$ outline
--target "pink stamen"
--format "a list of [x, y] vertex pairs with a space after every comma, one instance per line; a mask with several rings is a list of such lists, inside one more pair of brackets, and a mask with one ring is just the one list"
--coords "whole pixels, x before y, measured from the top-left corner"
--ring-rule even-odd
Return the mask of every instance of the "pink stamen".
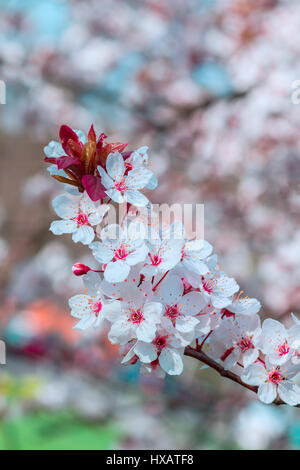
[[273, 370], [269, 373], [268, 378], [269, 381], [275, 384], [278, 384], [283, 378], [281, 374], [278, 369], [274, 369], [276, 370]]
[[151, 258], [152, 265], [157, 266], [162, 262], [162, 258], [158, 255], [156, 254], [152, 256], [153, 255], [149, 254], [150, 260]]
[[208, 280], [203, 282], [203, 278], [202, 280], [202, 285], [204, 290], [208, 293], [212, 293], [213, 289], [217, 283], [217, 280], [213, 279]]
[[121, 260], [126, 259], [126, 258], [128, 255], [129, 254], [125, 246], [123, 245], [121, 245], [115, 252], [115, 258]]
[[88, 223], [88, 216], [86, 214], [82, 213], [80, 213], [76, 218], [76, 220], [77, 224], [81, 226], [83, 225], [87, 225]]
[[118, 191], [123, 192], [127, 190], [127, 186], [124, 179], [120, 181], [115, 183], [115, 187]]
[[135, 324], [140, 324], [143, 319], [143, 315], [141, 311], [141, 310], [137, 309], [139, 310], [132, 310], [132, 312], [130, 316], [130, 321]]
[[166, 316], [170, 318], [171, 320], [176, 319], [179, 315], [180, 317], [180, 312], [177, 306], [178, 305], [173, 305], [175, 306], [168, 306], [165, 311]]
[[154, 345], [156, 346], [157, 350], [161, 351], [165, 346], [166, 348], [167, 342], [167, 336], [158, 336], [154, 341]]
[[283, 344], [278, 347], [278, 351], [280, 356], [283, 356], [289, 353], [290, 349], [290, 348], [286, 340]]
[[238, 344], [239, 349], [240, 347], [241, 352], [244, 352], [250, 349], [254, 349], [254, 346], [250, 338], [244, 337], [243, 337]]
[[94, 303], [93, 307], [93, 311], [96, 317], [98, 317], [100, 312], [102, 309], [102, 305], [101, 301], [97, 301], [99, 302]]

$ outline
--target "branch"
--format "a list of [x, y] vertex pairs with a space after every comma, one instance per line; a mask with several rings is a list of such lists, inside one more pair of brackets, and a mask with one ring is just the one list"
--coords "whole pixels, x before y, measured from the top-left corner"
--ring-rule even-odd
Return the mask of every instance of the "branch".
[[[202, 362], [218, 372], [222, 377], [225, 377], [252, 391], [252, 392], [257, 393], [259, 387], [254, 386], [244, 383], [238, 375], [228, 370], [226, 370], [218, 363], [208, 356], [201, 350], [197, 350], [189, 346], [185, 348], [184, 355], [194, 358]], [[287, 404], [277, 397], [273, 403], [273, 404], [278, 405]], [[295, 406], [300, 408], [300, 404]]]

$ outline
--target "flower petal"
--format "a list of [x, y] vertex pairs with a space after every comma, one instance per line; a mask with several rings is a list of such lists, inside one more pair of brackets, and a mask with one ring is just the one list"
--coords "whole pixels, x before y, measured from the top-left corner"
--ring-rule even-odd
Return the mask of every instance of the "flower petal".
[[157, 354], [155, 346], [151, 343], [147, 343], [140, 341], [138, 341], [135, 346], [134, 349], [135, 354], [139, 357], [140, 361], [145, 363], [149, 363], [153, 361], [157, 358]]
[[270, 382], [266, 382], [268, 383], [261, 384], [258, 389], [258, 396], [260, 400], [264, 403], [268, 404], [272, 403], [275, 399], [277, 394], [277, 390], [276, 385]]
[[122, 305], [121, 302], [116, 300], [116, 301], [109, 302], [102, 306], [102, 313], [104, 317], [108, 320], [112, 322], [114, 322], [120, 318], [122, 312], [121, 309]]
[[65, 195], [59, 195], [52, 201], [52, 205], [57, 215], [63, 219], [70, 219], [77, 216], [79, 212], [79, 205], [80, 199], [77, 197], [72, 198]]
[[94, 239], [95, 235], [93, 228], [87, 225], [83, 226], [81, 226], [76, 230], [73, 233], [72, 238], [75, 243], [80, 242], [85, 245], [89, 245]]
[[131, 266], [135, 265], [145, 260], [148, 250], [144, 243], [140, 247], [128, 255], [126, 259], [126, 262]]
[[195, 327], [199, 322], [197, 319], [192, 316], [181, 316], [183, 317], [177, 319], [176, 322], [176, 329], [181, 332], [183, 333], [187, 333], [193, 331]]
[[109, 339], [112, 344], [116, 344], [125, 345], [130, 340], [134, 337], [131, 323], [128, 322], [124, 315], [114, 323], [113, 323], [109, 333], [108, 336]]
[[160, 365], [164, 371], [170, 375], [179, 375], [182, 373], [183, 369], [183, 365], [182, 358], [180, 354], [177, 350], [168, 348], [164, 348], [160, 354], [159, 357], [159, 361]]
[[125, 172], [125, 167], [124, 160], [122, 156], [119, 152], [115, 152], [109, 154], [106, 161], [106, 167], [108, 175], [115, 181], [116, 181], [120, 180], [123, 176]]
[[156, 329], [156, 325], [153, 323], [149, 321], [145, 320], [143, 320], [137, 328], [136, 331], [136, 335], [137, 337], [140, 341], [149, 342], [153, 341], [155, 337]]
[[84, 317], [73, 327], [73, 329], [84, 330], [90, 327], [94, 322], [95, 324], [96, 317], [93, 315], [88, 315]]
[[106, 267], [104, 272], [104, 276], [105, 280], [112, 283], [116, 282], [120, 282], [124, 281], [127, 277], [130, 271], [130, 268], [128, 264], [122, 260], [118, 260], [114, 262], [109, 262]]
[[149, 202], [149, 201], [146, 196], [144, 196], [141, 192], [136, 189], [128, 189], [124, 195], [127, 201], [132, 204], [136, 206], [146, 206]]
[[291, 406], [294, 406], [300, 403], [300, 391], [299, 387], [295, 384], [288, 382], [280, 382], [278, 386], [278, 393], [280, 397], [283, 401]]
[[63, 220], [59, 221], [53, 221], [50, 226], [49, 230], [55, 235], [59, 235], [68, 233], [72, 233], [77, 229], [77, 225], [76, 222], [68, 220]]
[[146, 302], [143, 308], [143, 312], [145, 319], [150, 321], [154, 323], [158, 323], [160, 321], [163, 305], [159, 302]]
[[178, 303], [181, 303], [182, 299], [182, 295], [184, 290], [184, 287], [182, 281], [179, 276], [168, 274], [170, 275], [166, 278], [167, 282], [163, 282], [162, 285], [160, 292], [164, 301], [167, 305], [174, 305]]
[[195, 315], [201, 311], [206, 305], [206, 302], [203, 296], [198, 292], [190, 292], [182, 297], [181, 302], [181, 306], [180, 310], [183, 314], [188, 315]]
[[266, 378], [267, 374], [267, 372], [263, 364], [253, 364], [244, 369], [243, 375], [242, 373], [241, 379], [246, 383], [250, 385], [259, 385], [263, 384]]
[[70, 298], [68, 303], [71, 309], [71, 315], [76, 318], [81, 318], [91, 313], [92, 309], [92, 306], [91, 297], [87, 295], [83, 295], [79, 294], [81, 295], [76, 295]]
[[110, 189], [114, 187], [114, 183], [112, 179], [106, 172], [101, 166], [98, 166], [97, 168], [101, 177], [101, 182], [106, 189]]
[[111, 261], [114, 256], [114, 252], [112, 248], [111, 247], [110, 243], [100, 242], [94, 242], [89, 245], [89, 247], [92, 251], [93, 255], [98, 262], [100, 263], [104, 263], [106, 264]]

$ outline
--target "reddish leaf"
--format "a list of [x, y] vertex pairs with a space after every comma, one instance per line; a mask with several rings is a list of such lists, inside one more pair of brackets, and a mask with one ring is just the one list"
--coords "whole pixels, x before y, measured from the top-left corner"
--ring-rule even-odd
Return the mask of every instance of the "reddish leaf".
[[60, 127], [59, 136], [62, 142], [63, 141], [67, 141], [70, 139], [76, 142], [80, 141], [77, 135], [69, 126], [63, 125]]
[[96, 134], [94, 130], [93, 124], [92, 124], [89, 131], [88, 136], [88, 140], [96, 143]]
[[101, 133], [99, 137], [98, 141], [96, 145], [96, 164], [104, 165], [103, 164], [101, 158], [101, 153], [103, 149], [104, 141], [107, 137], [105, 133]]
[[100, 145], [101, 147], [101, 149], [103, 145], [103, 141], [107, 138], [107, 135], [104, 133], [101, 133], [99, 136], [97, 144], [97, 149]]
[[84, 175], [82, 178], [82, 184], [92, 201], [97, 201], [107, 196], [105, 192], [105, 188], [101, 182], [101, 180], [99, 177], [92, 175]]
[[44, 161], [48, 163], [57, 164], [57, 158], [51, 157], [44, 157]]
[[73, 157], [65, 156], [63, 156], [56, 159], [58, 169], [65, 169], [71, 166], [72, 165], [79, 165], [80, 163], [81, 162], [77, 159]]
[[[72, 156], [78, 159], [82, 159], [81, 158], [83, 147], [81, 144], [81, 143], [74, 142], [73, 140], [69, 139], [67, 142], [67, 147], [69, 148], [70, 152], [70, 153], [68, 152], [69, 155]], [[70, 154], [71, 152], [71, 155]]]
[[123, 152], [125, 148], [126, 148], [128, 144], [126, 143], [121, 143], [117, 142], [115, 143], [111, 143], [104, 146], [100, 154], [100, 159], [102, 164], [105, 164], [107, 158], [110, 153], [117, 152]]
[[78, 183], [72, 180], [70, 180], [67, 178], [57, 175], [51, 175], [52, 177], [53, 178], [59, 181], [60, 182], [72, 185], [78, 187]]

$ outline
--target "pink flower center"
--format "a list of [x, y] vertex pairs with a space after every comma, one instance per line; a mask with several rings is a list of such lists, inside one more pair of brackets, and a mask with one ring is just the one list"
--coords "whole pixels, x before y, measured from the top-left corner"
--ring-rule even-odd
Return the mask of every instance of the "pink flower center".
[[278, 347], [278, 351], [280, 356], [283, 356], [289, 353], [290, 349], [289, 345], [288, 344], [286, 340], [285, 342]]
[[152, 265], [157, 266], [162, 262], [162, 258], [158, 255], [156, 254], [152, 256], [153, 255], [149, 254], [152, 264]]
[[242, 338], [238, 344], [238, 346], [242, 353], [250, 349], [254, 349], [254, 346], [250, 338], [244, 337], [242, 337]]
[[88, 223], [88, 216], [86, 214], [82, 213], [80, 213], [76, 218], [76, 220], [77, 224], [82, 226], [83, 225], [87, 225]]
[[132, 310], [132, 312], [130, 316], [130, 321], [135, 324], [140, 324], [143, 319], [143, 315], [141, 311], [141, 310], [137, 309], [139, 310]]
[[275, 384], [278, 384], [282, 379], [283, 378], [279, 370], [275, 369], [276, 370], [273, 370], [269, 373], [268, 378], [269, 381]]
[[115, 183], [115, 187], [118, 191], [123, 192], [127, 190], [127, 186], [124, 179]]
[[102, 308], [102, 304], [101, 301], [97, 301], [99, 302], [94, 303], [93, 307], [93, 311], [96, 317], [98, 317], [99, 314]]
[[206, 292], [210, 294], [213, 290], [216, 284], [217, 284], [217, 280], [213, 279], [209, 279], [211, 280], [203, 281], [202, 279], [202, 284], [203, 288]]
[[168, 306], [165, 311], [166, 316], [173, 320], [174, 319], [176, 319], [180, 314], [180, 312], [176, 304], [172, 306]]
[[126, 258], [128, 255], [129, 254], [125, 246], [123, 245], [121, 245], [115, 252], [115, 258], [121, 260], [126, 259]]
[[161, 351], [165, 346], [166, 348], [167, 342], [167, 336], [160, 336], [156, 337], [156, 338], [154, 342], [155, 347], [156, 345], [157, 350]]

